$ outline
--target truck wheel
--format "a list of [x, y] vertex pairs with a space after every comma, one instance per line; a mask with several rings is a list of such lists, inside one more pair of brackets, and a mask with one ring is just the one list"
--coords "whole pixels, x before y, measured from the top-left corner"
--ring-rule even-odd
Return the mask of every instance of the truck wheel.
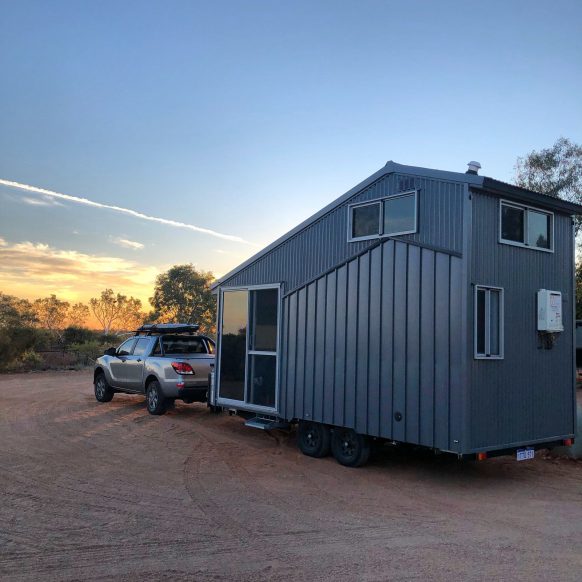
[[327, 456], [330, 451], [330, 443], [331, 437], [329, 428], [321, 423], [306, 421], [299, 421], [297, 435], [299, 448], [304, 455], [319, 458]]
[[335, 428], [333, 432], [331, 443], [332, 454], [339, 463], [348, 467], [359, 467], [366, 463], [370, 455], [370, 443], [367, 436], [356, 433], [353, 429], [345, 428]]
[[148, 385], [146, 395], [146, 403], [148, 412], [153, 415], [163, 415], [166, 411], [166, 402], [160, 386], [158, 380], [152, 380]]
[[100, 402], [108, 402], [112, 400], [114, 393], [113, 389], [109, 386], [103, 373], [99, 373], [96, 377], [94, 383], [94, 391], [96, 400]]

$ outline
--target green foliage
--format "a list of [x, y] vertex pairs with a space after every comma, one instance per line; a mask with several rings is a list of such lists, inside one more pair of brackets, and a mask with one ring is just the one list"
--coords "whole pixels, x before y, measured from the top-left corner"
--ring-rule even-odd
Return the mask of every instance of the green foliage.
[[154, 308], [156, 321], [166, 323], [194, 323], [199, 324], [201, 333], [215, 334], [216, 308], [216, 301], [209, 288], [214, 278], [212, 272], [199, 271], [191, 264], [184, 265], [175, 265], [166, 272], [159, 275], [156, 280], [153, 297], [150, 298], [150, 302]]
[[[552, 147], [530, 152], [527, 156], [518, 158], [516, 165], [516, 184], [534, 191], [557, 197], [580, 204], [582, 203], [582, 145], [576, 144], [566, 138], [560, 137]], [[577, 231], [582, 224], [582, 217], [578, 216], [576, 220]]]
[[10, 366], [14, 362], [20, 359], [23, 354], [29, 351], [36, 351], [46, 349], [50, 346], [51, 336], [47, 331], [28, 327], [13, 327], [4, 329], [0, 334], [0, 369], [4, 369]]
[[76, 326], [68, 326], [63, 332], [62, 337], [62, 341], [65, 346], [68, 346], [72, 344], [84, 344], [93, 341], [97, 341], [101, 334], [93, 330], [84, 327]]
[[37, 321], [38, 326], [44, 329], [50, 330], [54, 335], [60, 339], [61, 335], [60, 331], [64, 328], [70, 305], [68, 302], [60, 300], [53, 293], [48, 297], [35, 300], [32, 305]]
[[23, 367], [28, 370], [38, 369], [43, 367], [44, 363], [43, 359], [37, 352], [32, 349], [28, 349], [20, 356], [19, 360]]
[[28, 300], [22, 299], [0, 292], [0, 329], [4, 329], [18, 327], [26, 327], [31, 326], [37, 321], [31, 304]]
[[104, 344], [100, 341], [95, 339], [88, 342], [75, 344], [71, 344], [69, 347], [70, 350], [82, 356], [86, 356], [92, 360], [96, 359], [102, 355], [109, 345], [108, 344]]

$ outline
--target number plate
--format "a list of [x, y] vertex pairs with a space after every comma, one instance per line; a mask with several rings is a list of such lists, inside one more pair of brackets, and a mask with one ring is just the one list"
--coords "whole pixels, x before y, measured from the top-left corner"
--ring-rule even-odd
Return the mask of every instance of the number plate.
[[534, 459], [535, 452], [533, 448], [527, 448], [525, 449], [521, 449], [517, 450], [517, 461], [522, 461], [527, 460]]

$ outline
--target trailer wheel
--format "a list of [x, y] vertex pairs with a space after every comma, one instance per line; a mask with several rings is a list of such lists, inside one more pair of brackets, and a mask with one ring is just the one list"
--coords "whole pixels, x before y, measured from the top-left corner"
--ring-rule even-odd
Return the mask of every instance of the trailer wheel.
[[330, 451], [330, 443], [331, 437], [329, 428], [323, 424], [307, 421], [299, 421], [298, 428], [298, 444], [299, 448], [304, 455], [319, 458], [327, 456]]
[[94, 391], [96, 400], [100, 402], [108, 402], [112, 400], [114, 392], [107, 382], [104, 374], [101, 372], [95, 377], [94, 387]]
[[162, 392], [158, 380], [152, 380], [148, 385], [146, 395], [146, 403], [148, 412], [153, 415], [163, 415], [166, 411], [166, 400]]
[[353, 429], [345, 428], [335, 428], [332, 435], [331, 444], [332, 453], [336, 460], [341, 464], [348, 467], [358, 467], [363, 465], [368, 461], [370, 454], [370, 442], [367, 436], [356, 433]]

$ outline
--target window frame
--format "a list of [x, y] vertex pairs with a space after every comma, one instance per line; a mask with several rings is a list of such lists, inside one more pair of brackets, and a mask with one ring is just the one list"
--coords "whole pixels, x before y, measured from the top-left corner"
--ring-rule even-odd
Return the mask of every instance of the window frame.
[[[418, 188], [396, 193], [392, 195], [354, 203], [348, 205], [348, 227], [347, 238], [348, 242], [355, 242], [411, 234], [418, 232]], [[410, 230], [386, 233], [384, 231], [384, 205], [385, 201], [403, 197], [414, 195], [414, 205], [415, 209], [414, 220], [414, 230]], [[353, 237], [353, 209], [357, 207], [367, 206], [367, 205], [379, 204], [380, 208], [378, 230], [378, 234], [361, 237]]]
[[[553, 212], [529, 205], [517, 203], [506, 199], [500, 199], [499, 208], [498, 243], [545, 252], [554, 253], [554, 225], [555, 221]], [[507, 206], [524, 211], [524, 242], [518, 242], [502, 238], [503, 233], [502, 224], [503, 206]], [[550, 247], [546, 248], [530, 245], [528, 241], [529, 237], [528, 227], [529, 215], [530, 210], [550, 217], [549, 236]]]
[[[492, 285], [475, 284], [473, 297], [474, 303], [474, 359], [479, 360], [504, 360], [504, 288]], [[491, 331], [490, 327], [491, 317], [490, 318], [491, 300], [490, 291], [499, 292], [499, 319], [498, 323], [499, 329], [499, 354], [494, 355], [490, 354], [491, 348], [490, 342], [491, 338]], [[478, 302], [477, 297], [480, 290], [486, 291], [485, 300], [485, 353], [478, 353]]]

